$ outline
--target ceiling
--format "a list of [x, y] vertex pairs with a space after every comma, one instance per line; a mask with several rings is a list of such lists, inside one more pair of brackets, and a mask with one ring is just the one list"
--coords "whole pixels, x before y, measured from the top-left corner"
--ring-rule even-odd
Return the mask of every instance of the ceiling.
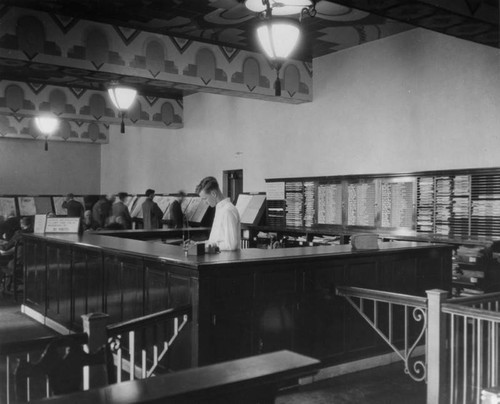
[[[499, 11], [498, 0], [339, 0], [335, 2], [320, 0], [316, 6], [317, 13], [315, 17], [304, 16], [301, 23], [303, 35], [300, 45], [291, 57], [306, 61], [419, 27], [425, 28], [488, 46], [499, 47], [498, 31]], [[22, 7], [79, 19], [91, 20], [103, 23], [220, 45], [226, 47], [259, 52], [254, 36], [254, 29], [259, 20], [258, 15], [249, 11], [242, 0], [0, 0], [0, 14], [10, 6]], [[19, 72], [11, 72], [14, 78], [19, 79]], [[9, 78], [9, 72], [4, 72], [4, 78]], [[142, 88], [144, 93], [148, 93], [148, 88]], [[50, 83], [50, 78], [45, 77], [46, 82]]]

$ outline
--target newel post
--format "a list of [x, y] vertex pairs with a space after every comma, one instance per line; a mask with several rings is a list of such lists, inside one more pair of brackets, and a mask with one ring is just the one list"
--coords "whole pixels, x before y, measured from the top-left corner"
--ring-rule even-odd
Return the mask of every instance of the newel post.
[[[81, 315], [83, 327], [83, 331], [88, 334], [88, 346], [90, 354], [94, 354], [107, 344], [107, 332], [106, 328], [109, 318], [109, 314], [99, 313], [90, 313]], [[108, 384], [108, 377], [105, 364], [101, 365], [97, 365], [89, 366], [84, 375], [84, 390], [91, 388], [100, 387], [104, 386]]]
[[448, 292], [443, 290], [435, 289], [426, 291], [427, 295], [427, 319], [428, 323], [427, 336], [427, 404], [440, 404], [444, 403], [443, 396], [444, 392], [446, 356], [445, 352], [446, 336], [446, 323], [441, 311], [441, 305], [447, 298]]

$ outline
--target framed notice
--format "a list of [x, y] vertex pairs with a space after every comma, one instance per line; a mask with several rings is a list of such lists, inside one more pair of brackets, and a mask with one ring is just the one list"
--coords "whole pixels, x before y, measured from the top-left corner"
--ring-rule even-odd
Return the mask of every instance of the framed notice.
[[35, 201], [34, 197], [18, 197], [18, 204], [21, 217], [22, 216], [34, 216], [36, 213], [36, 208]]
[[13, 197], [0, 197], [0, 213], [4, 218], [8, 218], [10, 216], [16, 216], [17, 214], [16, 209], [15, 198]]
[[66, 217], [48, 217], [46, 222], [45, 229], [45, 233], [78, 233], [79, 230], [80, 218]]

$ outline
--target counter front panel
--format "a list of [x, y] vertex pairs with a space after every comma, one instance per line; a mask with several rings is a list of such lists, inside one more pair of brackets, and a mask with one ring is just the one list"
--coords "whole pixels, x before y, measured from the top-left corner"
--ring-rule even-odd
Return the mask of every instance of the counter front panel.
[[[408, 242], [382, 242], [380, 250], [354, 251], [347, 245], [264, 250], [252, 249], [201, 256], [185, 256], [182, 247], [95, 234], [81, 235], [27, 235], [25, 241], [25, 305], [75, 331], [81, 330], [81, 315], [90, 312], [104, 312], [109, 314], [111, 324], [189, 303], [193, 306], [193, 321], [184, 339], [178, 343], [189, 359], [187, 366], [202, 365], [282, 349], [288, 349], [322, 359], [325, 365], [367, 357], [388, 351], [380, 339], [344, 299], [335, 295], [335, 286], [355, 286], [425, 296], [425, 290], [437, 288], [451, 290], [451, 245]], [[380, 321], [387, 321], [381, 313]], [[400, 319], [401, 313], [394, 313]]]

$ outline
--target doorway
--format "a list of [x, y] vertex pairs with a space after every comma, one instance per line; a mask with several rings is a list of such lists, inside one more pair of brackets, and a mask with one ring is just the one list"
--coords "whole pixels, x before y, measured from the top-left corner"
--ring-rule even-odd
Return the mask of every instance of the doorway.
[[227, 170], [223, 171], [223, 194], [229, 197], [232, 203], [235, 205], [239, 194], [243, 193], [243, 169], [237, 170]]

